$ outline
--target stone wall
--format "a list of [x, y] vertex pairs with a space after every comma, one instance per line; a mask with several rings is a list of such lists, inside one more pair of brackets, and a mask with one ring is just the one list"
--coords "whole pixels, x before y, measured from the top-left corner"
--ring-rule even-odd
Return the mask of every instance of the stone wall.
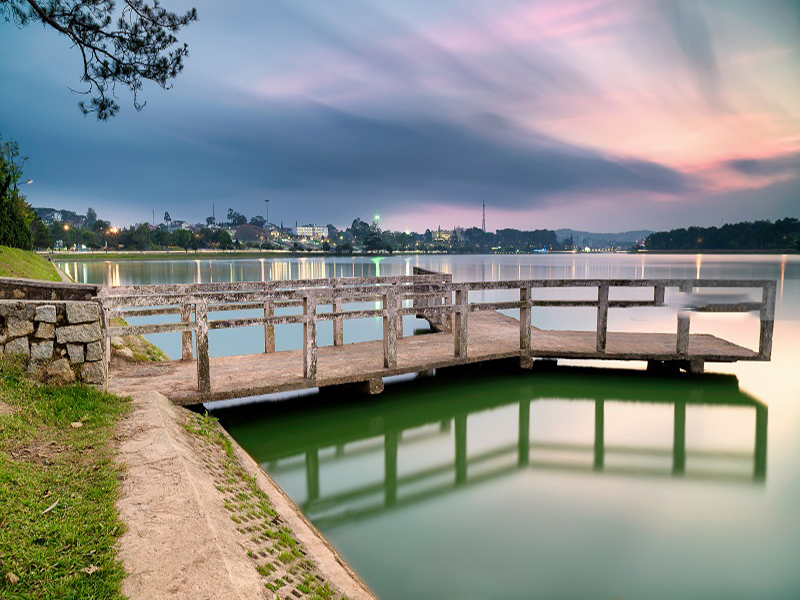
[[21, 355], [26, 358], [29, 372], [41, 380], [56, 383], [67, 383], [75, 380], [104, 387], [107, 377], [107, 366], [104, 360], [102, 316], [100, 305], [95, 301], [74, 301], [0, 300], [0, 353]]

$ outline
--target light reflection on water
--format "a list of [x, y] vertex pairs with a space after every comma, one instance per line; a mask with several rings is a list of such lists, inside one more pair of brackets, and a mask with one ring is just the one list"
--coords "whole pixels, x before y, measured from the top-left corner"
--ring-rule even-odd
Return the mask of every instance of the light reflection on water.
[[[279, 279], [305, 277], [407, 274], [414, 265], [452, 273], [456, 281], [552, 277], [599, 278], [771, 278], [779, 281], [772, 363], [707, 364], [709, 370], [729, 376], [662, 379], [639, 374], [605, 369], [444, 377], [388, 388], [383, 397], [345, 399], [322, 393], [313, 405], [292, 401], [246, 413], [223, 415], [231, 432], [306, 510], [380, 598], [799, 598], [800, 492], [800, 257], [794, 256], [640, 255], [538, 255], [534, 256], [436, 256], [369, 258], [99, 263], [68, 262], [67, 268], [82, 281], [114, 284]], [[752, 315], [693, 315], [692, 332], [709, 332], [752, 347], [757, 339], [757, 321]], [[610, 312], [610, 330], [674, 331], [675, 315], [666, 308]], [[592, 329], [594, 311], [534, 310], [534, 326]], [[262, 342], [257, 329], [212, 331], [232, 336], [210, 340], [213, 353], [258, 352]], [[347, 341], [379, 337], [379, 324], [371, 320], [346, 324]], [[416, 326], [413, 319], [405, 323], [407, 333]], [[519, 435], [526, 422], [529, 435]]]

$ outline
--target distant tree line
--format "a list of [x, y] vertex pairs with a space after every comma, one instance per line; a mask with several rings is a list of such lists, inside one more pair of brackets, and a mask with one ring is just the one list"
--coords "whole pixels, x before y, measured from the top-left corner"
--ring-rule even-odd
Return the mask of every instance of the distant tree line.
[[645, 248], [652, 250], [757, 250], [800, 248], [800, 221], [796, 218], [784, 218], [774, 222], [768, 221], [743, 222], [715, 227], [691, 227], [650, 234], [645, 241]]

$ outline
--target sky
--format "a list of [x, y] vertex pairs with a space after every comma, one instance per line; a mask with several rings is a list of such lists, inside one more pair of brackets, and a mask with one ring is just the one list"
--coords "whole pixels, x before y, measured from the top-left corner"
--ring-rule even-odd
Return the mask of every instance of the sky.
[[569, 228], [601, 232], [715, 225], [746, 220], [800, 217], [800, 0], [401, 0], [249, 0], [166, 2], [176, 12], [196, 5], [200, 19], [180, 34], [191, 54], [171, 90], [145, 84], [146, 108], [137, 113], [129, 93], [118, 89], [120, 115], [103, 124], [78, 112], [80, 57], [64, 37], [39, 25], [22, 29], [0, 20], [0, 135], [17, 140], [27, 160], [24, 177], [35, 179], [25, 190], [32, 205], [85, 212], [89, 206], [118, 226], [170, 217], [200, 223], [214, 211], [219, 221], [231, 208], [248, 216], [264, 215], [267, 198], [271, 222], [348, 225], [356, 216], [368, 221], [379, 214], [381, 227], [399, 231], [479, 226], [485, 200], [487, 229]]

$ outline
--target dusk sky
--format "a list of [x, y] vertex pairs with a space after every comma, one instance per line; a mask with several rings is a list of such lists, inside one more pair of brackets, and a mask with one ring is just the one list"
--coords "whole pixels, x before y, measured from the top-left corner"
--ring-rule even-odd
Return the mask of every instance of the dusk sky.
[[346, 225], [356, 216], [367, 220], [380, 213], [382, 227], [396, 230], [480, 226], [482, 198], [487, 204], [487, 228], [571, 228], [598, 231], [658, 229], [800, 215], [800, 0], [619, 1], [337, 0], [232, 0], [224, 2], [163, 2], [171, 10], [198, 9], [199, 19], [179, 36], [191, 49], [185, 69], [168, 92], [147, 84], [142, 95], [148, 106], [138, 113], [128, 92], [119, 89], [120, 114], [105, 124], [81, 115], [69, 87], [80, 88], [80, 57], [63, 36], [37, 25], [20, 30], [0, 21], [0, 133], [17, 141], [29, 159], [24, 175], [35, 180], [26, 190], [31, 205], [85, 211], [90, 206], [118, 226], [164, 217], [202, 222], [215, 205], [218, 220], [230, 207], [249, 216], [264, 214], [264, 198], [270, 198], [270, 221]]

